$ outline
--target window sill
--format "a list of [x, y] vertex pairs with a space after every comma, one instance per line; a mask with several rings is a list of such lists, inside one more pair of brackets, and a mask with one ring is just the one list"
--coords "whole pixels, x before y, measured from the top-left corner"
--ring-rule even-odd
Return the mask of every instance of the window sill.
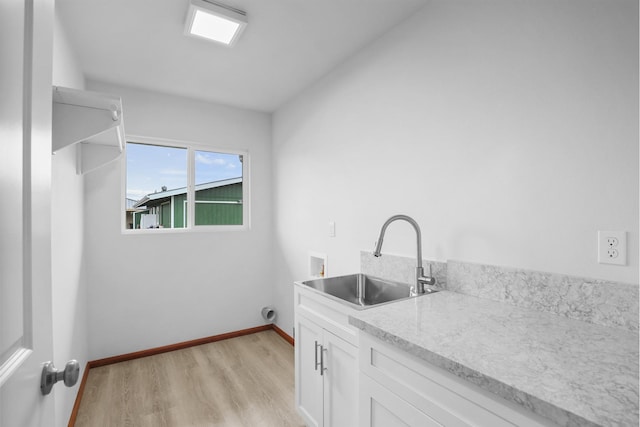
[[143, 235], [187, 233], [229, 232], [240, 232], [249, 231], [250, 227], [246, 225], [232, 225], [230, 226], [197, 226], [194, 228], [168, 228], [146, 229], [126, 229], [122, 230], [122, 235]]

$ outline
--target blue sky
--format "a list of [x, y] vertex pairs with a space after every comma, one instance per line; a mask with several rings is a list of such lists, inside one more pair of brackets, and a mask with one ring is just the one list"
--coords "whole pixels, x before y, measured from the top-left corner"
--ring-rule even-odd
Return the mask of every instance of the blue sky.
[[[137, 200], [150, 193], [161, 190], [162, 186], [172, 189], [186, 187], [187, 181], [187, 150], [183, 148], [166, 147], [131, 143], [127, 143], [127, 149], [126, 153], [127, 161], [126, 198]], [[237, 154], [228, 154], [204, 151], [195, 151], [195, 171], [196, 185], [203, 183], [242, 176], [242, 165]]]

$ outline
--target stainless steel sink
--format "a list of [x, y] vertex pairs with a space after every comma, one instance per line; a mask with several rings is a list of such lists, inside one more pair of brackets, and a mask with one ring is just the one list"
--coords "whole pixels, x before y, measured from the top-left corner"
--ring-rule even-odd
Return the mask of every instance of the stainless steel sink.
[[350, 275], [311, 280], [302, 282], [302, 284], [327, 295], [331, 298], [347, 304], [355, 308], [360, 310], [391, 302], [413, 297], [411, 290], [409, 285], [390, 281], [374, 277], [359, 273]]

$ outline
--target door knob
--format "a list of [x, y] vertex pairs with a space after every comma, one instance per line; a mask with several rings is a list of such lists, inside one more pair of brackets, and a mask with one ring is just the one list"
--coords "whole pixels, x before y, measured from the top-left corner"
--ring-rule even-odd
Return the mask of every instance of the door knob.
[[79, 364], [77, 360], [72, 360], [66, 363], [65, 370], [61, 371], [57, 370], [52, 362], [46, 362], [43, 367], [41, 379], [41, 391], [44, 396], [50, 393], [53, 386], [58, 381], [63, 380], [65, 385], [68, 387], [74, 386], [77, 382], [79, 375]]

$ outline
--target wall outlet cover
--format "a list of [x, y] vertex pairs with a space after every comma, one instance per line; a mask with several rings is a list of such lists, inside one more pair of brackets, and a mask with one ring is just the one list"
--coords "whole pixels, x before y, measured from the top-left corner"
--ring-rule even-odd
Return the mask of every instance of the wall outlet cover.
[[603, 264], [626, 265], [626, 250], [627, 246], [626, 241], [626, 231], [598, 231], [598, 263]]

